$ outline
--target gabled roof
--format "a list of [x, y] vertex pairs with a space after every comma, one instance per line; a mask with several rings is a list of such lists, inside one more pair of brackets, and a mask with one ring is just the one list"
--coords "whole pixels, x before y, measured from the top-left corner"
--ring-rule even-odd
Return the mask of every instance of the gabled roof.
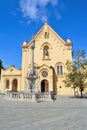
[[[53, 30], [50, 25], [47, 24], [49, 23], [45, 23], [42, 27], [37, 33], [35, 36], [35, 39], [39, 36], [44, 29], [47, 28], [54, 34], [57, 39], [59, 39], [66, 47], [66, 42]], [[30, 46], [32, 41], [33, 40], [31, 40], [28, 45]]]

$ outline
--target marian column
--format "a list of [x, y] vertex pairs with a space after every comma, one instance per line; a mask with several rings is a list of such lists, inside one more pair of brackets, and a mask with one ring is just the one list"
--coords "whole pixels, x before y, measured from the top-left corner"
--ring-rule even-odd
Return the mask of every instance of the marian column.
[[34, 70], [34, 54], [35, 42], [35, 38], [33, 35], [30, 48], [31, 50], [31, 55], [30, 68], [30, 72], [27, 76], [28, 84], [28, 90], [32, 93], [36, 93], [38, 91], [36, 83], [37, 75], [35, 75]]
[[32, 42], [31, 49], [31, 57], [30, 70], [30, 74], [33, 75], [34, 69], [34, 53], [35, 43], [35, 39], [33, 35], [32, 40], [31, 44]]

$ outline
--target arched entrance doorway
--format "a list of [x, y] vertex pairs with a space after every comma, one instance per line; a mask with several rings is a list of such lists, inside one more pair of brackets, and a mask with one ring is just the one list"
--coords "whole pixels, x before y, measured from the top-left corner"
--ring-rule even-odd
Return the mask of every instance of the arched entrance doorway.
[[41, 81], [41, 92], [48, 92], [49, 90], [49, 84], [47, 80], [45, 79]]
[[17, 92], [17, 86], [18, 84], [17, 79], [14, 79], [12, 83], [12, 90], [13, 92]]

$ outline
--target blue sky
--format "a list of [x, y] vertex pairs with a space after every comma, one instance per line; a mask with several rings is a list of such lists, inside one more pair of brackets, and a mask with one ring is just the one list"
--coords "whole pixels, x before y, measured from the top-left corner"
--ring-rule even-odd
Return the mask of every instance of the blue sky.
[[14, 65], [18, 68], [22, 67], [21, 66], [22, 60], [22, 45], [23, 41], [27, 40], [28, 41], [31, 39], [32, 35], [32, 34], [36, 34], [43, 25], [46, 20], [47, 20], [49, 25], [66, 41], [68, 37], [70, 37], [73, 43], [73, 49], [75, 50], [79, 49], [82, 50], [82, 49], [86, 51], [86, 55], [87, 53], [87, 6], [87, 0], [0, 0], [0, 58], [3, 62], [4, 67], [9, 67], [10, 65]]

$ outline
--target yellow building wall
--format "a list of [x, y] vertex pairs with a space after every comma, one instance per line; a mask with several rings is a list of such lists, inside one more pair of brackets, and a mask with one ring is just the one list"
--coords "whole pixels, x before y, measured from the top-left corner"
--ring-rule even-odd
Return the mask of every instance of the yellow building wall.
[[[73, 93], [72, 89], [70, 88], [65, 88], [65, 86], [63, 80], [65, 79], [66, 67], [65, 65], [67, 60], [73, 61], [72, 60], [72, 45], [70, 41], [69, 43], [69, 39], [66, 43], [47, 23], [44, 24], [44, 25], [38, 32], [35, 36], [35, 41], [34, 58], [34, 65], [37, 69], [38, 77], [36, 81], [38, 88], [39, 91], [41, 91], [41, 83], [43, 80], [47, 80], [49, 85], [49, 91], [54, 91], [59, 95], [72, 95]], [[31, 41], [29, 42], [24, 41], [22, 48], [22, 65], [21, 70], [19, 70], [14, 67], [9, 67], [8, 69], [4, 70], [2, 70], [1, 79], [1, 92], [4, 92], [6, 88], [5, 89], [7, 79], [9, 79], [10, 85], [9, 90], [12, 90], [12, 83], [13, 79], [17, 79], [18, 83], [18, 91], [22, 91], [26, 89], [28, 85], [27, 74], [28, 73], [30, 72], [31, 56], [31, 48], [30, 50], [31, 45]], [[62, 64], [63, 68], [63, 74], [62, 76], [58, 76], [57, 73], [57, 66], [58, 64]], [[49, 56], [48, 56], [44, 58], [44, 47], [47, 46], [49, 47]], [[48, 75], [45, 77], [42, 76], [42, 72], [44, 71], [47, 71]], [[10, 70], [13, 69], [13, 71]]]
[[[41, 81], [45, 79], [48, 81], [49, 85], [49, 91], [53, 91], [53, 90], [57, 92], [57, 94], [64, 95], [71, 95], [72, 93], [72, 89], [70, 88], [65, 88], [63, 81], [64, 79], [64, 75], [66, 72], [66, 67], [65, 65], [67, 60], [73, 61], [72, 60], [72, 47], [71, 43], [68, 43], [64, 41], [63, 40], [50, 26], [46, 23], [35, 36], [35, 41], [34, 58], [34, 64], [38, 69], [37, 68], [38, 75], [37, 84], [39, 91], [41, 88]], [[31, 40], [28, 44], [28, 42], [24, 42], [23, 45], [22, 50], [23, 48], [22, 59], [22, 88], [24, 89], [25, 84], [27, 83], [27, 79], [25, 78], [27, 74], [27, 72], [30, 72], [31, 56], [31, 48], [30, 50], [31, 44]], [[63, 65], [63, 76], [59, 77], [58, 77], [56, 73], [56, 69], [57, 63], [62, 63]], [[49, 48], [49, 58], [44, 58], [43, 54], [43, 50], [44, 46], [48, 46]], [[48, 72], [48, 76], [45, 78], [41, 75], [43, 70], [46, 70]], [[46, 39], [45, 37], [45, 33], [47, 33], [48, 37]], [[50, 69], [50, 66], [52, 66], [52, 69]], [[61, 88], [59, 87], [62, 86]]]
[[17, 91], [21, 91], [21, 69], [17, 69], [13, 66], [10, 66], [10, 67], [6, 69], [2, 69], [1, 72], [1, 89], [0, 87], [1, 92], [5, 92], [6, 90], [6, 83], [8, 79], [9, 83], [9, 89], [7, 89], [12, 91], [12, 84], [14, 79], [18, 80], [17, 81]]

